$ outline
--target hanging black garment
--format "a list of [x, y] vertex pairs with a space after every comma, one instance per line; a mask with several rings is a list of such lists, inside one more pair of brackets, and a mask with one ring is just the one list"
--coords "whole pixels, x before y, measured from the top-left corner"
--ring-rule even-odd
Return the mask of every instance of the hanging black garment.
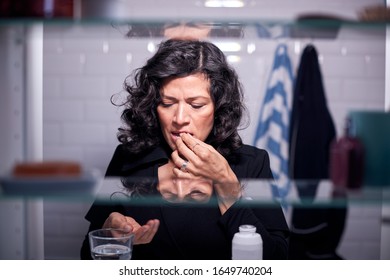
[[[293, 98], [293, 104], [291, 116], [290, 135], [289, 174], [291, 178], [295, 179], [298, 193], [303, 203], [310, 203], [316, 194], [320, 179], [329, 179], [329, 157], [330, 145], [336, 137], [335, 127], [330, 113], [328, 109], [318, 59], [317, 51], [313, 45], [308, 45], [303, 51], [297, 75]], [[346, 208], [333, 208], [332, 205], [319, 207], [308, 205], [301, 207], [294, 207], [292, 214], [289, 259], [340, 259], [336, 252], [344, 227]]]
[[290, 178], [299, 179], [318, 179], [329, 178], [328, 170], [329, 160], [329, 150], [331, 142], [336, 136], [335, 127], [331, 116], [328, 109], [319, 66], [317, 51], [313, 45], [308, 45], [303, 51], [294, 89], [290, 128], [290, 147], [289, 168]]

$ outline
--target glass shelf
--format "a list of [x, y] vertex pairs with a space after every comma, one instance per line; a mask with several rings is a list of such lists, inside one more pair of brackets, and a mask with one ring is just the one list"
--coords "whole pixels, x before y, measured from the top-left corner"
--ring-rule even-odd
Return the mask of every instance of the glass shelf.
[[[152, 179], [142, 178], [126, 180], [126, 185], [130, 187], [125, 189], [122, 178], [112, 177], [103, 179], [88, 177], [78, 179], [61, 179], [57, 180], [51, 179], [34, 179], [30, 181], [6, 179], [0, 180], [0, 187], [2, 184], [2, 192], [0, 192], [0, 200], [21, 199], [33, 200], [42, 198], [48, 201], [83, 202], [91, 202], [95, 200], [102, 203], [123, 203], [152, 205], [160, 203], [185, 203], [189, 201], [173, 201], [169, 198], [163, 197], [157, 192], [138, 198], [131, 198], [129, 188], [140, 186], [155, 190], [156, 186]], [[265, 205], [279, 203], [283, 206], [316, 207], [343, 207], [347, 205], [385, 205], [390, 204], [390, 187], [364, 186], [358, 189], [350, 189], [339, 187], [335, 188], [330, 180], [313, 181], [308, 180], [290, 181], [287, 188], [283, 189], [277, 181], [248, 179], [240, 181], [243, 187], [243, 201], [249, 205]], [[203, 203], [213, 199], [213, 196], [199, 201], [191, 200], [192, 205], [202, 207]], [[172, 187], [168, 187], [171, 193], [176, 193], [175, 186], [172, 182]], [[225, 187], [229, 187], [228, 182]]]
[[238, 18], [236, 19], [229, 17], [229, 19], [201, 18], [176, 18], [175, 20], [162, 18], [124, 19], [96, 18], [72, 19], [61, 18], [53, 19], [27, 18], [0, 18], [0, 27], [9, 26], [30, 26], [36, 24], [42, 24], [46, 26], [100, 26], [127, 27], [128, 31], [125, 35], [130, 38], [164, 38], [164, 33], [169, 28], [174, 28], [180, 25], [195, 28], [208, 29], [207, 37], [212, 38], [227, 38], [273, 39], [289, 38], [298, 39], [355, 39], [360, 36], [372, 37], [373, 36], [386, 37], [386, 32], [387, 22], [374, 22], [352, 21], [329, 19], [302, 19], [294, 20], [249, 18], [243, 19]]

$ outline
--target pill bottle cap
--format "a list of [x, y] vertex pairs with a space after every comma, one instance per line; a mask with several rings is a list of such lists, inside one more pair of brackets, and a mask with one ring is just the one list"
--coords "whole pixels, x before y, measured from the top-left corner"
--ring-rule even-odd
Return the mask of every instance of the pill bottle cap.
[[246, 233], [252, 233], [256, 232], [256, 227], [252, 225], [241, 225], [239, 228], [239, 232]]

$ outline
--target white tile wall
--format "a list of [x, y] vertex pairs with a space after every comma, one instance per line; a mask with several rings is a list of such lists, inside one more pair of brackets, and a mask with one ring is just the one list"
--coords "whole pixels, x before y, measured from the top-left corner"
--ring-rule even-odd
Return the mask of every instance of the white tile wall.
[[[114, 94], [121, 92], [123, 79], [134, 69], [142, 64], [151, 53], [147, 51], [148, 40], [135, 40], [123, 39], [120, 31], [110, 26], [45, 26], [44, 42], [44, 159], [72, 159], [80, 161], [87, 168], [98, 168], [103, 174], [117, 144], [116, 131], [120, 124], [120, 109], [110, 104], [110, 97]], [[286, 40], [295, 69], [299, 66], [300, 51], [295, 51], [298, 44], [301, 49], [310, 42], [315, 45], [320, 56], [325, 88], [330, 108], [340, 136], [345, 115], [352, 109], [383, 109], [384, 104], [385, 46], [383, 38], [375, 37], [371, 40], [348, 39], [342, 40]], [[45, 258], [50, 259], [77, 259], [80, 246], [88, 225], [82, 218], [90, 205], [81, 203], [77, 204], [45, 202]], [[252, 54], [245, 53], [246, 48], [239, 54], [241, 58], [240, 62], [234, 64], [245, 86], [247, 106], [251, 114], [251, 125], [242, 134], [244, 141], [251, 144], [267, 77], [277, 40], [241, 40], [242, 46], [253, 42], [256, 46], [256, 51]], [[349, 208], [349, 217], [340, 252], [345, 258], [360, 259], [378, 259], [380, 252], [380, 209], [357, 206]]]

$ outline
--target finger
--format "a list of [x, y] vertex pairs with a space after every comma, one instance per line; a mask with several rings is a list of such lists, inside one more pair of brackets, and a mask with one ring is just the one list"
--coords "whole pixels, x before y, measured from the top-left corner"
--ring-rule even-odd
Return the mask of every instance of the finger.
[[179, 155], [179, 151], [177, 150], [176, 150], [172, 153], [171, 158], [172, 160], [176, 166], [176, 167], [182, 171], [188, 171], [189, 161], [188, 159], [184, 158], [183, 157]]
[[186, 159], [190, 159], [191, 156], [193, 156], [193, 154], [189, 147], [185, 144], [183, 140], [179, 137], [176, 141], [175, 143], [177, 148], [178, 153], [183, 157]]
[[183, 171], [181, 168], [177, 168], [177, 167], [173, 169], [173, 173], [175, 176], [175, 178], [182, 179], [191, 179], [192, 177], [192, 176], [189, 169], [188, 170], [188, 166], [186, 170], [187, 171]]
[[145, 241], [143, 239], [144, 231], [143, 227], [140, 227], [134, 234], [134, 244], [138, 245], [139, 244], [145, 244]]
[[181, 171], [186, 172], [187, 172], [187, 167], [189, 163], [189, 161], [188, 160], [184, 160], [180, 168]]
[[[195, 138], [189, 134], [185, 133], [181, 133], [180, 136], [180, 140], [182, 140], [178, 143], [180, 147], [181, 148], [185, 147], [192, 152], [193, 152], [193, 150], [192, 148], [197, 144], [199, 145], [201, 141]], [[182, 142], [185, 145], [181, 145]]]
[[205, 153], [204, 152], [204, 151], [208, 151], [208, 145], [205, 143], [191, 136], [192, 135], [182, 133], [181, 136], [183, 136], [181, 139], [181, 137], [176, 140], [176, 145], [178, 153], [183, 157], [188, 160], [192, 162], [195, 162], [199, 160], [199, 156]]
[[184, 155], [189, 157], [189, 159], [193, 159], [194, 158], [190, 156], [192, 155], [196, 155], [195, 159], [199, 157], [200, 158], [201, 158], [208, 155], [206, 154], [211, 150], [212, 150], [211, 146], [196, 138], [195, 139], [192, 135], [185, 133], [180, 134], [180, 136], [181, 141], [185, 144], [184, 145], [192, 152], [189, 154]]
[[141, 225], [132, 218], [128, 216], [126, 216], [126, 221], [127, 225], [131, 227], [132, 231], [136, 231], [137, 229], [141, 227]]
[[195, 150], [197, 147], [198, 146], [202, 146], [202, 144], [206, 144], [198, 139], [197, 139], [191, 135], [187, 133], [182, 133], [181, 135], [180, 133], [180, 138], [183, 142], [190, 150], [196, 154], [195, 151]]
[[125, 216], [117, 212], [111, 212], [109, 216], [105, 221], [103, 225], [103, 228], [119, 228], [121, 229], [127, 226], [126, 218]]
[[152, 220], [154, 221], [153, 228], [153, 232], [156, 233], [159, 227], [160, 223], [161, 222], [157, 219], [154, 219], [156, 220]]
[[150, 220], [146, 225], [150, 227], [145, 232], [143, 237], [145, 241], [146, 242], [150, 242], [152, 240], [156, 233], [158, 229], [159, 225], [159, 220], [155, 219], [156, 220]]
[[171, 154], [171, 158], [176, 167], [172, 170], [176, 178], [185, 179], [190, 179], [194, 176], [202, 176], [200, 167], [203, 165], [203, 161], [199, 158], [193, 154], [192, 158], [188, 160], [185, 170], [183, 170], [182, 166], [184, 162], [183, 158], [179, 156], [179, 154], [177, 150], [176, 150]]
[[102, 228], [110, 228], [114, 229], [111, 232], [112, 236], [117, 237], [123, 236], [123, 234], [131, 233], [133, 229], [131, 225], [126, 221], [126, 217], [121, 214], [117, 212], [112, 212], [109, 216], [104, 223]]
[[152, 228], [148, 225], [144, 225], [140, 227], [135, 234], [135, 237], [137, 241], [136, 244], [145, 244], [150, 242], [151, 240], [150, 235], [149, 237], [149, 232], [151, 229]]

